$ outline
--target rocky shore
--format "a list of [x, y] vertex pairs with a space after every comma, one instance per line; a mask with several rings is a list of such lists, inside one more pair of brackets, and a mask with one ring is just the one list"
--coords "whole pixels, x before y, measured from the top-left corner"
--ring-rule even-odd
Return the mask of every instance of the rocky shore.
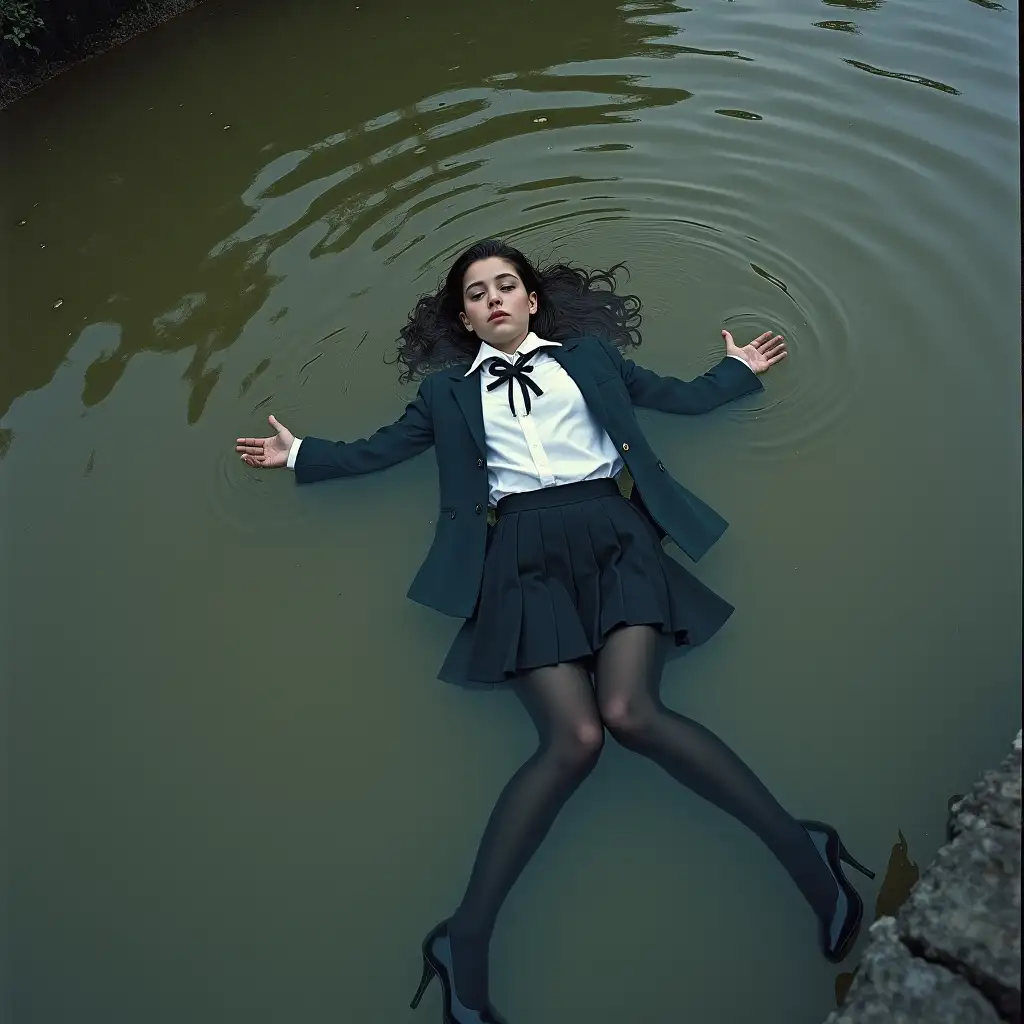
[[85, 36], [72, 52], [55, 58], [33, 58], [31, 54], [27, 54], [21, 67], [10, 64], [0, 70], [0, 110], [57, 75], [83, 61], [112, 49], [134, 37], [198, 5], [203, 0], [148, 0], [128, 10], [107, 26]]
[[948, 841], [922, 875], [895, 917], [881, 917], [870, 929], [870, 940], [843, 1007], [829, 1016], [824, 1024], [1021, 1024], [1021, 784], [1022, 738], [1019, 731], [1010, 753], [997, 768], [982, 775], [969, 795], [952, 805]]

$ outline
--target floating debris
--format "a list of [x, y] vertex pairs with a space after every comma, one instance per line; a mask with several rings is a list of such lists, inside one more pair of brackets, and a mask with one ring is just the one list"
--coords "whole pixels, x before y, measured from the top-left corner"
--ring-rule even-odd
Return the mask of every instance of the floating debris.
[[533, 119], [533, 123], [546, 123], [548, 118], [544, 117], [539, 117]]
[[63, 298], [59, 298], [53, 303], [53, 308], [56, 309], [60, 307], [63, 303]]
[[960, 96], [961, 92], [955, 88], [942, 82], [915, 75], [885, 70], [857, 60], [842, 58], [845, 63], [871, 74], [921, 85], [952, 95]]
[[784, 292], [788, 294], [788, 288], [785, 283], [756, 264], [750, 263], [749, 265], [754, 272], [760, 277], [774, 285]]
[[323, 354], [323, 352], [320, 352], [305, 362], [300, 369], [299, 373], [306, 369], [306, 367], [320, 358]]
[[728, 108], [715, 109], [715, 113], [743, 120], [752, 121], [759, 121], [764, 120], [762, 116], [756, 113], [740, 109]]
[[316, 344], [317, 345], [321, 344], [325, 341], [339, 334], [347, 329], [345, 326], [343, 326], [331, 332], [319, 340]]

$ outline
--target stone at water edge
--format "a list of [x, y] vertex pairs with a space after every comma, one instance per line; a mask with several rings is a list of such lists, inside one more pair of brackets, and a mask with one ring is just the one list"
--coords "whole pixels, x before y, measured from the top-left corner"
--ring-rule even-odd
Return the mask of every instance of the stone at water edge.
[[962, 974], [989, 997], [1007, 1020], [1020, 1021], [1021, 947], [1020, 943], [1021, 907], [1021, 833], [992, 826], [965, 831], [940, 850], [933, 864], [926, 870], [899, 917], [899, 931], [906, 945], [927, 959], [945, 964]]
[[899, 933], [909, 948], [930, 961], [943, 963], [963, 976], [988, 997], [1005, 1020], [1021, 1022], [1021, 735], [1019, 731], [1011, 752], [995, 770], [986, 772], [953, 811], [953, 841], [942, 848], [926, 871], [899, 916]]
[[845, 1004], [825, 1024], [988, 1024], [995, 1021], [1021, 1024], [1020, 974], [1021, 732], [1017, 734], [1011, 754], [993, 771], [983, 774], [967, 797], [956, 800], [949, 819], [950, 841], [942, 848], [896, 916], [883, 918], [870, 928], [870, 937]]
[[965, 980], [947, 969], [914, 957], [900, 940], [895, 920], [884, 916], [870, 928], [871, 940], [865, 951], [845, 1007], [832, 1013], [824, 1024], [1001, 1024], [1001, 1019], [988, 1001]]
[[982, 824], [995, 825], [1020, 832], [1022, 825], [1021, 801], [1022, 797], [1021, 767], [1022, 759], [1022, 734], [1019, 730], [1009, 755], [993, 770], [984, 773], [972, 788], [970, 793], [953, 807], [951, 826], [954, 835]]

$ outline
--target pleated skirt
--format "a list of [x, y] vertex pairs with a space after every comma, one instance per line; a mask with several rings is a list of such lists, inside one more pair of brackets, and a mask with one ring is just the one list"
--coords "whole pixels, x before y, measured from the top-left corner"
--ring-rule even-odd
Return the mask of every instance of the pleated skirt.
[[621, 494], [614, 480], [605, 479], [552, 487], [508, 496], [498, 503], [496, 523], [490, 530], [480, 595], [474, 615], [463, 624], [438, 675], [442, 680], [474, 688], [514, 683], [516, 677], [537, 667], [582, 660], [589, 668], [610, 632], [622, 625], [654, 625], [674, 647], [695, 647], [710, 638], [726, 621], [734, 609], [666, 553], [651, 519]]

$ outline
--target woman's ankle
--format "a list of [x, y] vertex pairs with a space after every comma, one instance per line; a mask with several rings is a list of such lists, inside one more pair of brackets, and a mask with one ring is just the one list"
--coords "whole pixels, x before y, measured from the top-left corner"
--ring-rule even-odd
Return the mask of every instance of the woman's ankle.
[[488, 944], [494, 926], [480, 920], [478, 915], [469, 914], [464, 908], [459, 906], [449, 919], [448, 924], [449, 935], [456, 936], [463, 941]]

